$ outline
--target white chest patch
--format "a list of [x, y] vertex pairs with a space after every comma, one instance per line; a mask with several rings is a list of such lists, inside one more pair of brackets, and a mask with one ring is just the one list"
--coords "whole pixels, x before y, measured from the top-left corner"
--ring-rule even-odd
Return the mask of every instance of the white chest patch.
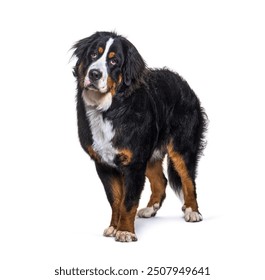
[[102, 160], [103, 161], [112, 166], [115, 166], [114, 161], [113, 163], [115, 157], [117, 153], [117, 150], [113, 147], [112, 142], [112, 140], [115, 134], [111, 121], [105, 120], [103, 120], [102, 112], [91, 106], [86, 106], [86, 114], [88, 119], [90, 123], [91, 133], [92, 131], [93, 144], [92, 146], [95, 151], [99, 154]]

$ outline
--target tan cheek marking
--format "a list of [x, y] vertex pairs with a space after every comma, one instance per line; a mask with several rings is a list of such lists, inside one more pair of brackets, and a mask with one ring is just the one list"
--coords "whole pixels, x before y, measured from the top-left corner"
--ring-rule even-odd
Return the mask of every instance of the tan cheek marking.
[[104, 48], [100, 47], [98, 49], [98, 53], [101, 54], [102, 54], [104, 50], [102, 49]]
[[183, 192], [184, 196], [185, 204], [186, 207], [191, 207], [193, 211], [198, 211], [198, 207], [194, 192], [194, 186], [192, 181], [188, 173], [185, 162], [182, 156], [178, 153], [174, 151], [174, 148], [172, 142], [170, 142], [167, 147], [168, 153], [169, 156], [172, 162], [175, 169], [178, 173], [181, 178]]
[[109, 58], [113, 58], [116, 54], [115, 52], [110, 52], [108, 56]]
[[108, 77], [107, 81], [107, 85], [110, 92], [111, 92], [112, 96], [116, 93], [116, 88], [117, 84], [113, 81], [111, 77]]
[[111, 77], [108, 77], [107, 81], [107, 85], [110, 92], [111, 92], [112, 96], [116, 93], [117, 87], [117, 86], [121, 84], [122, 80], [122, 76], [120, 73], [118, 80], [118, 82], [117, 83], [113, 81]]
[[123, 149], [119, 150], [119, 158], [122, 164], [125, 165], [125, 166], [130, 164], [132, 160], [133, 156], [133, 154], [131, 150], [127, 149]]

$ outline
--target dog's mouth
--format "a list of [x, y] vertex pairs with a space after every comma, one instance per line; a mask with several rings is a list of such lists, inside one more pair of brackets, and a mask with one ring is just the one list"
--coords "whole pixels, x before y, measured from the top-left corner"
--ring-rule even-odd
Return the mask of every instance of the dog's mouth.
[[86, 86], [85, 87], [86, 91], [87, 90], [99, 91], [98, 87], [96, 85], [91, 83], [90, 85]]
[[102, 88], [96, 83], [98, 82], [91, 82], [90, 80], [86, 79], [84, 82], [84, 88], [86, 91], [90, 91], [97, 92], [103, 94], [107, 93], [108, 92], [108, 88], [106, 87]]

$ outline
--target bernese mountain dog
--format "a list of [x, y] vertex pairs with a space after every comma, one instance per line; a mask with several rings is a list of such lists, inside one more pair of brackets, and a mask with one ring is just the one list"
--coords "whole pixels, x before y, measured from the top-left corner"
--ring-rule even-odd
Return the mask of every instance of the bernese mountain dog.
[[[104, 236], [112, 236], [117, 241], [128, 242], [137, 240], [134, 224], [136, 216], [146, 218], [155, 216], [166, 196], [166, 191], [167, 180], [163, 172], [163, 159], [167, 154], [168, 172], [168, 178], [170, 185], [183, 200], [183, 207], [184, 217], [187, 222], [198, 222], [202, 220], [196, 197], [195, 181], [197, 164], [205, 144], [204, 133], [206, 129], [207, 118], [198, 98], [185, 80], [176, 73], [165, 68], [161, 69], [152, 69], [147, 67], [143, 59], [133, 44], [125, 38], [113, 32], [96, 32], [96, 33], [75, 43], [73, 55], [77, 60], [73, 73], [77, 81], [77, 112], [79, 137], [81, 145], [85, 151], [94, 160], [97, 173], [103, 185], [112, 210], [111, 222], [104, 232]], [[139, 201], [145, 182], [146, 176], [150, 182], [152, 194], [146, 208], [137, 211]]]

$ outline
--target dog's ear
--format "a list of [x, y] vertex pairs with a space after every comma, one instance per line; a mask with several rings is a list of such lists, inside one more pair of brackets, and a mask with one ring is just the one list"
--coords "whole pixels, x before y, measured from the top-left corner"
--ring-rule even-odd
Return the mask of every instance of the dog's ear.
[[123, 79], [126, 86], [130, 86], [132, 82], [137, 81], [140, 77], [146, 66], [144, 61], [138, 51], [128, 40], [123, 38], [123, 43], [125, 54], [125, 59], [123, 67]]

